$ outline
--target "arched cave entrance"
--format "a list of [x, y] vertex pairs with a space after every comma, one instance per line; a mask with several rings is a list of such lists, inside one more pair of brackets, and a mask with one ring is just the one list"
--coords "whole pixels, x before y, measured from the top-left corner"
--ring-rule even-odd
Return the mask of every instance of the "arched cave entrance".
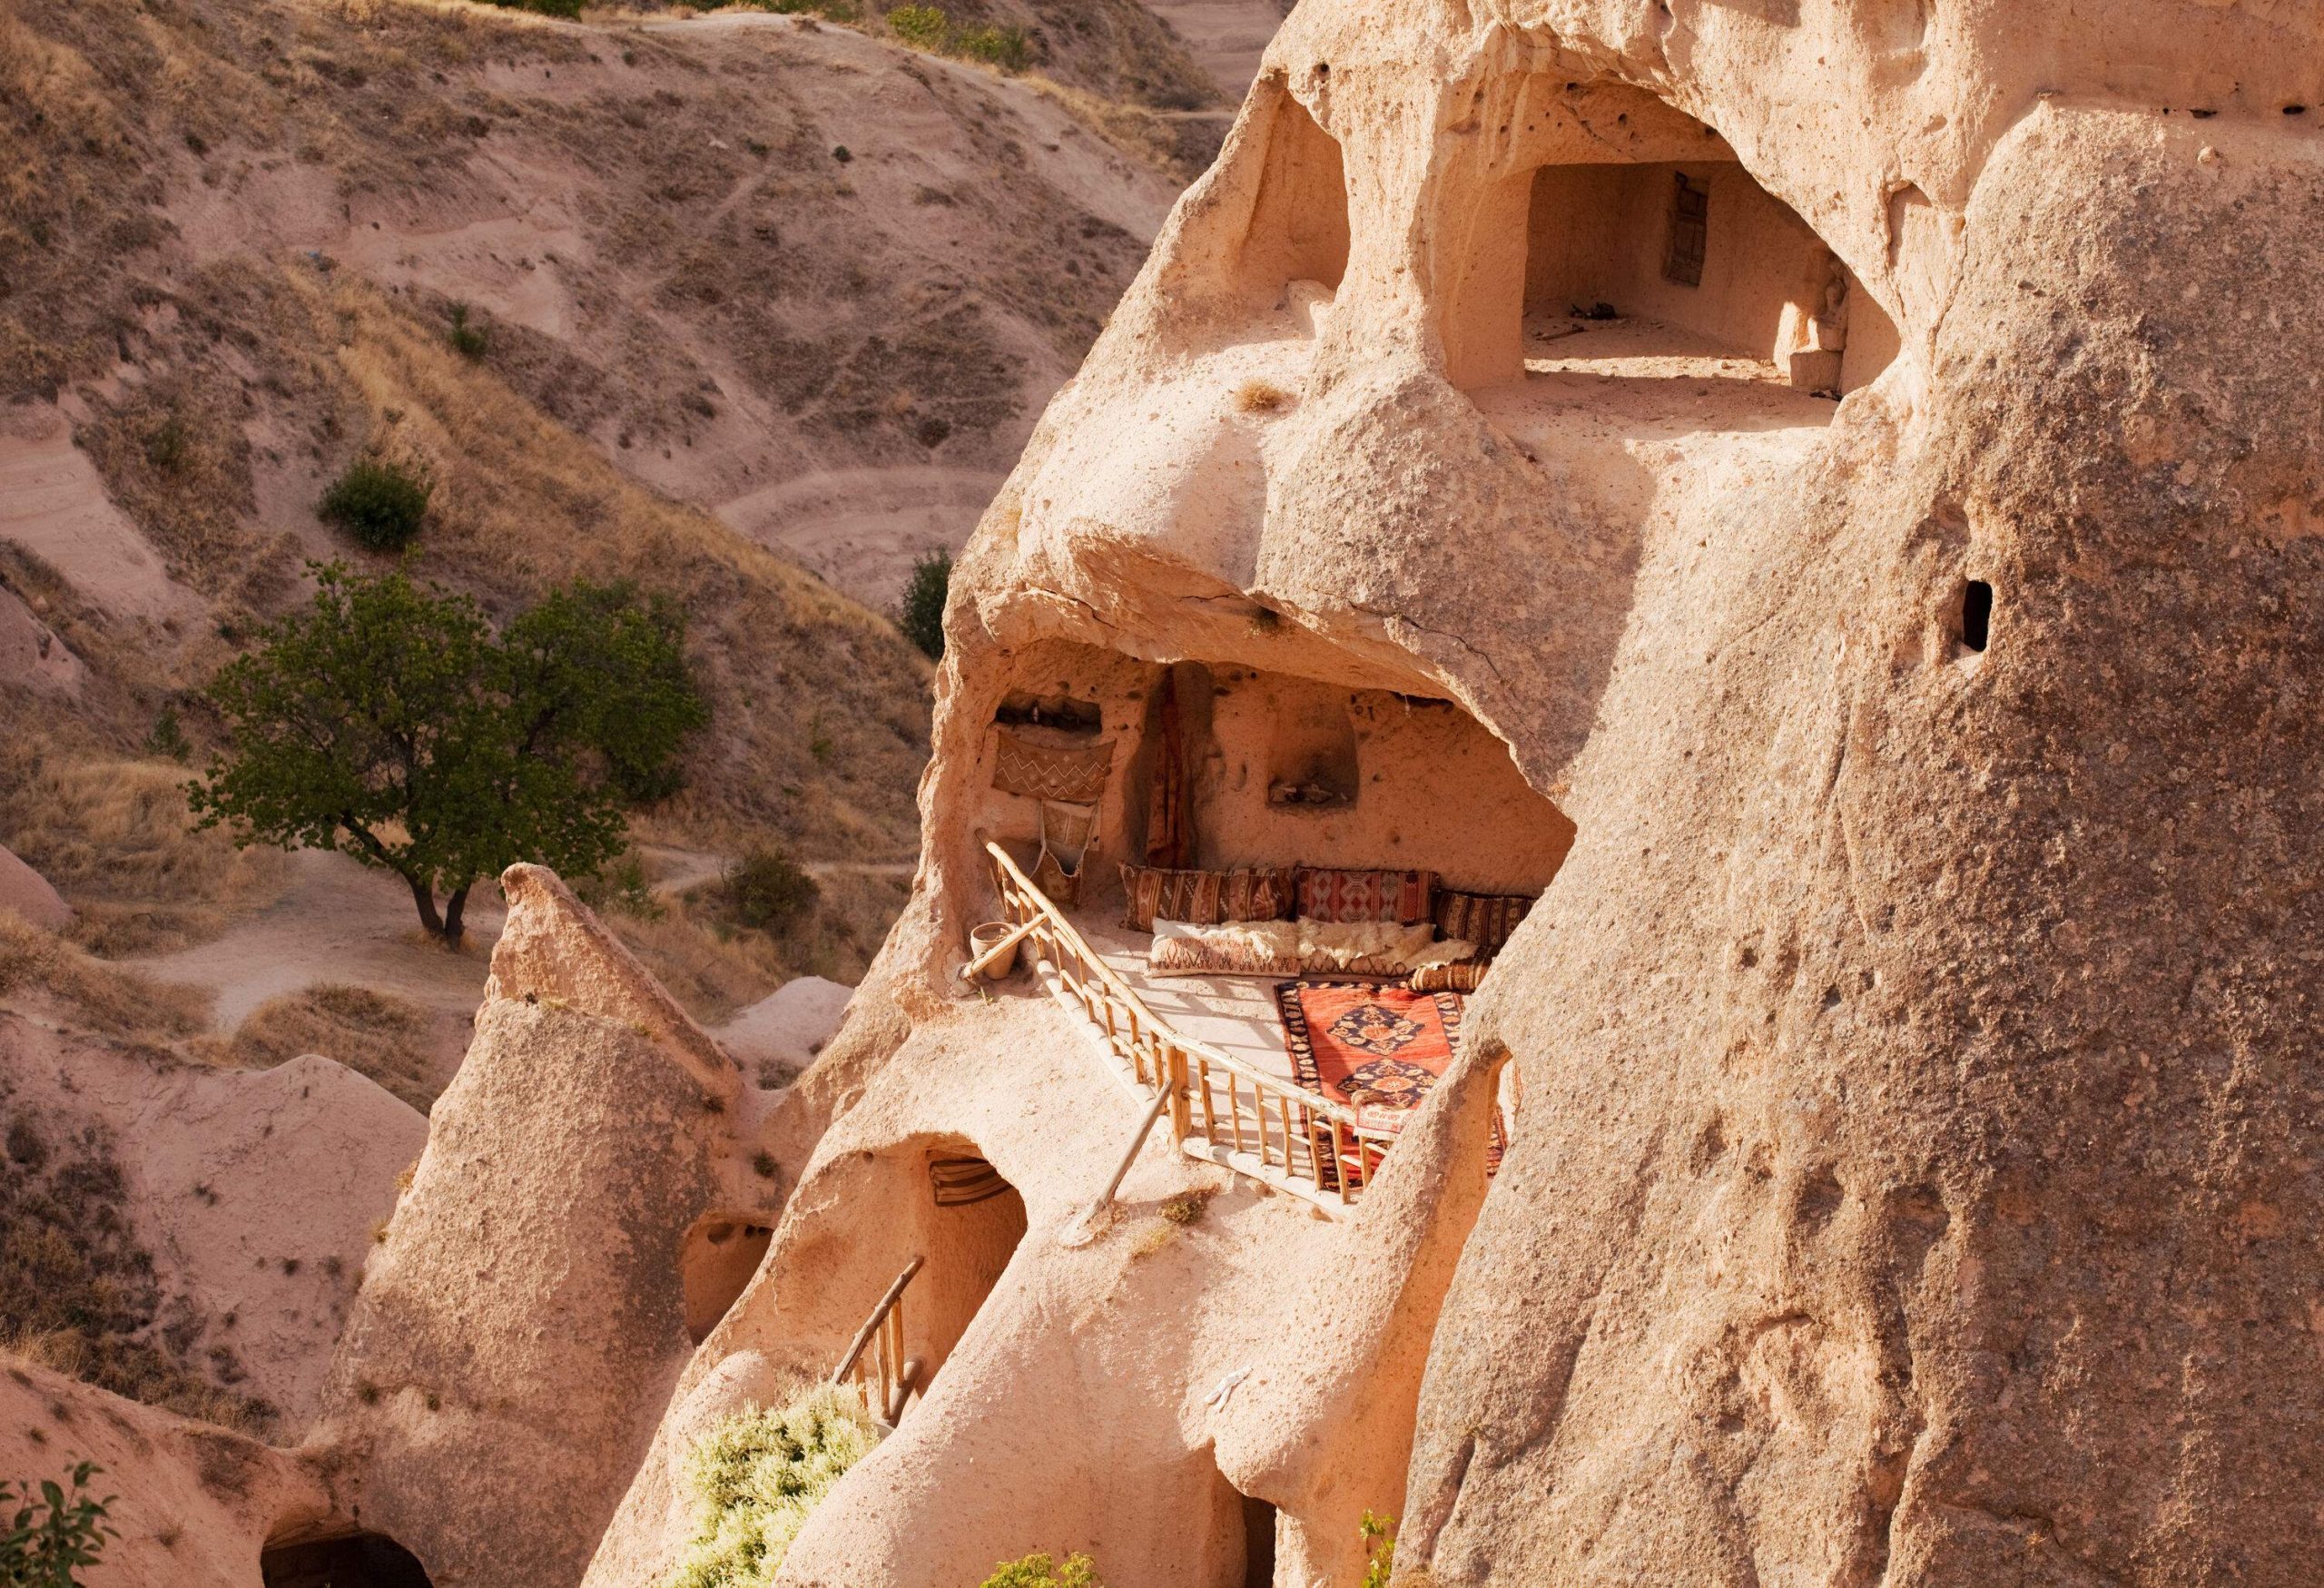
[[1898, 332], [1885, 311], [1808, 224], [1755, 179], [1716, 131], [1641, 90], [1623, 84], [1533, 78], [1525, 83], [1512, 114], [1515, 173], [1492, 182], [1477, 195], [1459, 266], [1448, 282], [1447, 373], [1466, 390], [1567, 373], [1689, 380], [1744, 380], [1835, 397], [1872, 381], [1899, 351]]
[[430, 1580], [417, 1556], [384, 1534], [359, 1532], [337, 1536], [268, 1546], [261, 1553], [262, 1588], [432, 1588]]
[[680, 1273], [685, 1326], [692, 1342], [698, 1345], [704, 1341], [750, 1283], [771, 1246], [773, 1228], [734, 1215], [713, 1213], [699, 1219], [684, 1238], [680, 1257]]
[[[1029, 1229], [1023, 1197], [971, 1142], [950, 1137], [917, 1139], [864, 1155], [871, 1161], [872, 1179], [850, 1199], [880, 1212], [855, 1228], [842, 1248], [837, 1237], [803, 1259], [816, 1266], [828, 1259], [844, 1264], [831, 1288], [848, 1308], [833, 1321], [845, 1325], [850, 1346], [862, 1342], [849, 1376], [862, 1386], [874, 1416], [893, 1425], [915, 1399], [923, 1398], [992, 1292]], [[892, 1322], [876, 1328], [877, 1303], [892, 1294]]]

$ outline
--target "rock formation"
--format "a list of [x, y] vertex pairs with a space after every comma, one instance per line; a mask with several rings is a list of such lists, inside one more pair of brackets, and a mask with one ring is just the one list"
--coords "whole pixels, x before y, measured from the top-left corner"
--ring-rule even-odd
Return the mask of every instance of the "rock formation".
[[46, 880], [7, 848], [0, 846], [0, 909], [10, 910], [38, 928], [60, 932], [71, 924], [74, 912]]
[[294, 1534], [330, 1513], [328, 1486], [312, 1466], [248, 1436], [146, 1406], [36, 1366], [0, 1365], [0, 1469], [14, 1476], [57, 1475], [70, 1458], [93, 1460], [103, 1469], [88, 1485], [94, 1497], [110, 1498], [109, 1523], [119, 1535], [106, 1544], [101, 1566], [80, 1574], [94, 1588], [251, 1588], [261, 1547], [270, 1538]]
[[[1396, 1516], [1402, 1583], [2306, 1583], [2321, 1555], [2311, 1119], [2324, 744], [2309, 726], [2324, 584], [2324, 421], [2314, 329], [2324, 308], [2324, 20], [2285, 3], [1943, 7], [1917, 0], [1560, 0], [1529, 8], [1305, 0], [1271, 45], [1236, 126], [986, 517], [954, 582], [914, 898], [832, 1041], [779, 1101], [758, 1090], [548, 875], [519, 867], [476, 1041], [359, 1297], [310, 1457], [334, 1482], [326, 1524], [389, 1533], [456, 1588], [658, 1585], [696, 1530], [685, 1461], [715, 1420], [829, 1376], [907, 1274], [891, 1434], [806, 1521], [777, 1578], [791, 1588], [966, 1588], [1006, 1557], [1086, 1549], [1114, 1588], [1358, 1583], [1365, 1512]], [[1013, 982], [962, 981], [970, 930], [1026, 905], [1009, 868], [1041, 872], [1093, 937], [1120, 911], [1116, 865], [1412, 867], [1487, 895], [1540, 894], [1465, 1010], [1459, 1056], [1379, 1162], [1260, 1115], [1257, 1148], [1187, 1135], [1188, 1092], [1149, 1115], [1144, 1070], [1182, 1060], [1052, 925]], [[1069, 835], [1021, 766], [1029, 744], [1078, 794]], [[1173, 997], [1171, 1019], [1222, 1026], [1223, 977]]]
[[331, 1373], [328, 1446], [343, 1454], [362, 1521], [420, 1556], [438, 1584], [575, 1582], [628, 1482], [689, 1351], [751, 1272], [733, 1254], [763, 1247], [779, 1179], [752, 1163], [757, 1104], [734, 1066], [549, 873], [518, 866], [501, 883], [510, 906], [468, 1056], [432, 1113], [428, 1147], [371, 1261]]
[[[780, 1226], [767, 1268], [688, 1376], [715, 1379], [708, 1356], [845, 1337], [804, 1274], [889, 1236], [870, 1185], [818, 1194], [838, 1151], [897, 1154], [949, 1134], [1023, 1185], [1032, 1229], [931, 1389], [794, 1545], [783, 1581], [794, 1583], [972, 1582], [997, 1554], [1086, 1547], [1127, 1584], [1238, 1582], [1237, 1490], [1279, 1510], [1276, 1581], [1353, 1581], [1345, 1521], [1360, 1502], [1403, 1518], [1400, 1570], [1440, 1583], [2305, 1581], [2322, 1550], [2305, 1429], [2318, 1413], [2307, 1297], [2319, 1188], [2297, 1132], [2319, 1099], [2299, 1061], [2318, 936], [2315, 735], [2319, 425], [2314, 356], [2324, 24], [2284, 5], [2109, 7], [2094, 48], [2063, 5], [1988, 15], [1897, 2], [1821, 6], [1554, 5], [1524, 12], [1307, 1], [1272, 48], [1217, 165], [1181, 204], [1080, 377], [1054, 404], [963, 562], [911, 912], [856, 1019], [891, 1010], [911, 1034], [890, 1054], [844, 1033], [823, 1062], [844, 1111]], [[1215, 755], [1191, 773], [1203, 863], [1262, 863], [1336, 849], [1514, 883], [1531, 867], [1556, 868], [1471, 1014], [1466, 1039], [1521, 1094], [1512, 1142], [1436, 1317], [1428, 1266], [1462, 1232], [1389, 1242], [1396, 1159], [1337, 1228], [1227, 1195], [1181, 1248], [1195, 1261], [1165, 1294], [1044, 1238], [1068, 1185], [1087, 1195], [1103, 1181], [1106, 1136], [1043, 1107], [1068, 1043], [1024, 998], [964, 1003], [947, 990], [968, 926], [995, 913], [984, 841], [1039, 837], [1031, 803], [992, 789], [995, 722], [1030, 701], [1080, 702], [1116, 752], [1090, 865], [1099, 877], [1153, 836], [1146, 800], [1165, 679], [1201, 686]], [[1297, 1342], [1377, 1366], [1381, 1405], [1316, 1382], [1205, 1413], [1225, 1373]], [[1287, 1298], [1310, 1255], [1353, 1238], [1374, 1257], [1361, 1280], [1414, 1309], [1317, 1337], [1316, 1307]], [[1267, 798], [1277, 764], [1330, 767], [1301, 701], [1335, 690], [1354, 725], [1349, 808], [1293, 814]], [[1362, 1417], [1390, 1402], [1409, 1341], [1426, 1336], [1407, 1474], [1367, 1473]], [[1123, 1197], [1147, 1208], [1167, 1193], [1151, 1152]], [[991, 1120], [995, 1089], [1024, 1100], [1022, 1121]], [[1010, 1152], [1012, 1135], [1038, 1131], [1039, 1170]]]

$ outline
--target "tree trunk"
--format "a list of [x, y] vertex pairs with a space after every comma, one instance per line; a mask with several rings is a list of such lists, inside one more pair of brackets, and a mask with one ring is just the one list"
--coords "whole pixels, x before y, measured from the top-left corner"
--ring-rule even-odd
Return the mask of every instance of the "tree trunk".
[[446, 938], [446, 926], [437, 909], [430, 883], [426, 878], [407, 875], [405, 879], [410, 888], [419, 917], [426, 930], [439, 940]]
[[456, 949], [462, 945], [464, 932], [464, 909], [471, 884], [464, 883], [451, 893], [448, 898], [444, 919], [443, 936], [447, 945]]

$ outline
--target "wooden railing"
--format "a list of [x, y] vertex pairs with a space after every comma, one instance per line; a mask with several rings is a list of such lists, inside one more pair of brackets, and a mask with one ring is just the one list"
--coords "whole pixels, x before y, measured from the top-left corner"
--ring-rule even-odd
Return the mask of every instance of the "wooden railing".
[[1184, 1151], [1305, 1198], [1334, 1213], [1355, 1201], [1374, 1173], [1393, 1133], [1364, 1122], [1355, 1108], [1325, 1099], [1173, 1030], [1155, 1015], [997, 843], [988, 843], [1005, 912], [1013, 923], [1025, 927], [1036, 970], [1058, 998], [1084, 1017], [1122, 1070], [1123, 1078], [1148, 1098], [1165, 1097], [1172, 1137]]
[[906, 1357], [902, 1297], [911, 1279], [923, 1266], [924, 1258], [916, 1255], [891, 1285], [857, 1333], [831, 1379], [835, 1386], [853, 1382], [862, 1389], [867, 1407], [877, 1421], [891, 1428], [900, 1419], [908, 1398], [921, 1385], [924, 1366], [919, 1357]]

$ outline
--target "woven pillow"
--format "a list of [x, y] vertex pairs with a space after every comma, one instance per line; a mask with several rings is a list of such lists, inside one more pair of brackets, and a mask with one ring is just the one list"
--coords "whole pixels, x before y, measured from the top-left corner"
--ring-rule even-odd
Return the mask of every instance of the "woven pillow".
[[1278, 920], [1289, 917], [1293, 900], [1293, 872], [1289, 867], [1252, 867], [1226, 872], [1164, 869], [1124, 864], [1120, 867], [1125, 900], [1125, 925], [1135, 931], [1152, 932], [1157, 920], [1210, 925], [1226, 922]]
[[1435, 875], [1432, 872], [1302, 867], [1295, 873], [1297, 915], [1326, 922], [1398, 922], [1412, 924], [1432, 922], [1431, 901]]
[[1412, 991], [1419, 992], [1453, 991], [1458, 992], [1474, 992], [1491, 965], [1489, 962], [1467, 961], [1460, 962], [1423, 967], [1412, 971], [1406, 983]]
[[1157, 977], [1230, 974], [1253, 975], [1292, 975], [1299, 972], [1298, 928], [1294, 922], [1272, 920], [1206, 924], [1156, 919], [1147, 960], [1148, 974]]
[[1488, 961], [1497, 954], [1537, 901], [1533, 895], [1497, 895], [1440, 890], [1433, 894], [1433, 915], [1439, 931], [1448, 939], [1464, 939], [1476, 944], [1479, 957]]

